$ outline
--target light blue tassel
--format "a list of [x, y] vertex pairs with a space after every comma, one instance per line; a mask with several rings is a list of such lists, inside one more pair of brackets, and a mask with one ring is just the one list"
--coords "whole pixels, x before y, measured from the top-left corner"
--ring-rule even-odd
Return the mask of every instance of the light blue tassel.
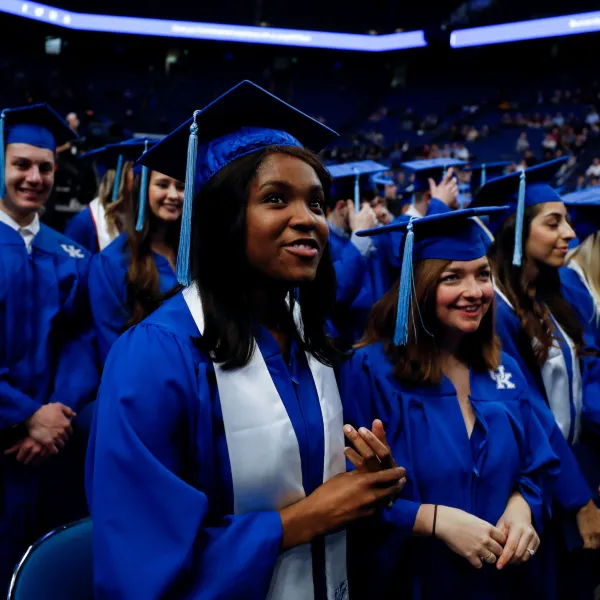
[[4, 142], [5, 116], [5, 110], [0, 115], [0, 198], [4, 198], [6, 190], [5, 185], [5, 146]]
[[[138, 216], [136, 226], [136, 231], [141, 232], [143, 228], [145, 219], [145, 212], [147, 200], [149, 177], [149, 168], [145, 166], [142, 166], [140, 188], [139, 199]], [[148, 139], [145, 142], [144, 154], [148, 149]]]
[[486, 183], [487, 178], [486, 177], [486, 165], [484, 164], [483, 163], [481, 167], [480, 184], [480, 188], [484, 186]]
[[196, 169], [198, 146], [198, 126], [196, 121], [200, 111], [194, 111], [193, 122], [190, 128], [190, 135], [188, 145], [186, 173], [183, 209], [181, 224], [180, 241], [177, 260], [177, 279], [180, 284], [186, 286], [191, 283], [191, 275], [190, 264], [192, 213], [193, 203], [195, 193]]
[[114, 185], [113, 184], [112, 202], [114, 202], [118, 199], [118, 195], [119, 187], [123, 166], [124, 159], [123, 155], [119, 155], [116, 169]]
[[360, 175], [357, 171], [355, 175], [354, 190], [354, 197], [355, 211], [356, 213], [360, 212]]
[[519, 267], [522, 265], [522, 245], [525, 205], [526, 177], [525, 171], [522, 171], [520, 177], [517, 206], [515, 229], [515, 241], [513, 257], [513, 265]]
[[443, 167], [442, 180], [446, 177], [447, 171], [448, 170], [447, 166], [445, 166]]
[[413, 250], [414, 238], [412, 218], [407, 227], [407, 233], [405, 241], [401, 272], [396, 323], [394, 337], [394, 345], [399, 346], [406, 345], [408, 341], [409, 313], [411, 308], [411, 301], [413, 293]]

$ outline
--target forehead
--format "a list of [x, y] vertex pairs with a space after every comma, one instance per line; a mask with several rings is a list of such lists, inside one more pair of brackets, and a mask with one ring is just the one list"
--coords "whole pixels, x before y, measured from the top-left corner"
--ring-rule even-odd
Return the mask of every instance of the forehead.
[[6, 145], [6, 155], [7, 159], [14, 158], [22, 158], [36, 162], [54, 162], [54, 154], [51, 150], [23, 143], [15, 143]]
[[546, 203], [540, 204], [540, 208], [537, 216], [540, 218], [543, 218], [550, 215], [554, 215], [558, 214], [567, 217], [567, 210], [565, 205], [561, 202], [548, 202]]
[[474, 270], [490, 265], [487, 256], [481, 256], [483, 257], [474, 260], [468, 261], [453, 261], [447, 266], [445, 270], [450, 270], [463, 271]]
[[320, 185], [319, 177], [313, 167], [300, 158], [295, 156], [283, 153], [273, 153], [266, 156], [260, 165], [257, 172], [256, 181], [259, 185], [263, 182], [271, 180], [280, 180], [292, 185]]

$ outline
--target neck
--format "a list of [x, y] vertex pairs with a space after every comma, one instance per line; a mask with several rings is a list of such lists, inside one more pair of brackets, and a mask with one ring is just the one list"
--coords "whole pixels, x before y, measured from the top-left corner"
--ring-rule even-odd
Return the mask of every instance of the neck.
[[450, 367], [454, 366], [458, 363], [462, 363], [463, 361], [460, 350], [461, 344], [464, 336], [461, 332], [453, 331], [448, 331], [442, 341], [440, 348], [440, 357], [443, 367], [443, 371], [446, 371]]
[[176, 270], [176, 254], [174, 249], [168, 240], [169, 226], [171, 225], [162, 222], [153, 228], [153, 230], [150, 234], [150, 246], [153, 252], [155, 252], [168, 260], [173, 270]]
[[4, 199], [0, 199], [0, 209], [17, 223], [21, 227], [26, 227], [32, 223], [37, 215], [37, 211], [29, 212], [24, 214], [13, 211], [8, 208], [5, 203]]
[[343, 230], [346, 231], [349, 229], [347, 223], [338, 210], [333, 210], [330, 214], [328, 218], [329, 222]]
[[252, 286], [249, 293], [249, 300], [252, 312], [257, 319], [270, 331], [280, 331], [286, 324], [287, 310], [285, 300], [288, 293], [288, 288], [280, 283], [260, 281]]

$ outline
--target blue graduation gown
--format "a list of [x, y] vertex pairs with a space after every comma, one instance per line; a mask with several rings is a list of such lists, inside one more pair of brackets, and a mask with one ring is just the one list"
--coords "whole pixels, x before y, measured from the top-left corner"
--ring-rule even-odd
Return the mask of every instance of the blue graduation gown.
[[[213, 363], [193, 343], [199, 333], [181, 293], [166, 302], [144, 322], [128, 330], [112, 347], [103, 374], [87, 461], [86, 486], [94, 525], [95, 591], [97, 600], [147, 600], [163, 598], [203, 600], [221, 598], [265, 599], [281, 543], [282, 530], [280, 516], [275, 510], [234, 515], [232, 479], [226, 436]], [[257, 333], [257, 343], [296, 432], [301, 458], [303, 485], [308, 495], [323, 482], [324, 436], [319, 400], [305, 355], [292, 348], [290, 365], [286, 365], [275, 339], [263, 328]], [[313, 550], [315, 588], [323, 585], [322, 566]], [[315, 598], [322, 598], [322, 591], [315, 590]]]
[[[47, 402], [61, 402], [79, 413], [85, 404], [94, 399], [99, 380], [96, 352], [87, 296], [88, 253], [69, 239], [43, 224], [33, 241], [30, 255], [19, 233], [0, 222], [0, 434], [4, 447], [22, 437], [25, 432], [15, 428]], [[41, 533], [35, 526], [39, 468], [25, 467], [12, 456], [0, 455], [0, 588], [5, 585], [17, 560], [30, 542]]]
[[330, 229], [329, 240], [330, 250], [335, 270], [337, 283], [336, 307], [332, 320], [332, 335], [348, 344], [352, 344], [362, 336], [371, 308], [375, 301], [371, 271], [371, 257], [365, 257], [353, 243], [350, 238], [340, 236], [334, 230]]
[[[100, 350], [101, 359], [104, 363], [111, 347], [118, 338], [127, 328], [127, 323], [131, 317], [131, 311], [128, 305], [127, 296], [127, 273], [129, 265], [129, 257], [127, 245], [127, 234], [122, 234], [102, 251], [93, 257], [90, 268], [89, 280], [90, 294], [90, 302]], [[164, 294], [177, 285], [176, 276], [167, 259], [154, 252], [154, 260], [158, 271], [160, 282], [160, 292]]]
[[69, 220], [65, 228], [65, 235], [76, 242], [87, 250], [92, 254], [99, 252], [99, 245], [96, 227], [89, 206], [85, 208]]
[[[554, 501], [567, 513], [573, 513], [589, 502], [592, 497], [592, 492], [573, 453], [571, 446], [572, 440], [566, 440], [556, 423], [549, 407], [540, 369], [531, 359], [530, 341], [522, 330], [519, 320], [513, 310], [500, 295], [496, 294], [496, 331], [501, 339], [504, 351], [516, 361], [527, 380], [533, 407], [539, 419], [544, 425], [554, 451], [561, 460], [561, 468], [556, 480]], [[588, 369], [582, 374], [583, 400], [582, 421], [584, 425], [595, 427], [594, 423], [598, 420], [598, 410], [596, 406], [600, 400], [600, 395], [597, 390], [598, 381], [594, 382], [592, 370], [598, 361], [590, 360]], [[563, 352], [570, 350], [562, 343]], [[565, 362], [569, 366], [572, 362], [568, 357]], [[574, 539], [569, 545], [575, 545]]]
[[564, 297], [574, 309], [586, 331], [593, 341], [596, 346], [600, 347], [600, 324], [597, 317], [594, 301], [588, 289], [576, 271], [568, 267], [559, 269], [559, 274], [561, 282], [561, 290]]
[[361, 568], [372, 576], [379, 570], [377, 579], [382, 597], [403, 597], [416, 599], [443, 598], [510, 599], [518, 597], [517, 569], [498, 570], [492, 567], [477, 570], [438, 539], [412, 537], [412, 529], [421, 503], [445, 505], [463, 510], [495, 525], [504, 512], [510, 495], [517, 490], [521, 492], [531, 507], [534, 524], [539, 530], [547, 507], [544, 491], [547, 480], [556, 470], [557, 460], [548, 443], [544, 431], [532, 412], [527, 397], [527, 386], [514, 361], [503, 354], [502, 366], [495, 374], [471, 372], [471, 403], [477, 420], [469, 439], [454, 386], [445, 376], [439, 386], [408, 386], [397, 381], [382, 344], [378, 343], [359, 350], [339, 371], [339, 385], [343, 401], [349, 407], [354, 400], [354, 415], [347, 415], [356, 425], [370, 427], [374, 418], [382, 419], [395, 461], [407, 469], [407, 483], [400, 497], [377, 524], [364, 528], [363, 534], [370, 540], [356, 545], [368, 548], [368, 557], [361, 557]]

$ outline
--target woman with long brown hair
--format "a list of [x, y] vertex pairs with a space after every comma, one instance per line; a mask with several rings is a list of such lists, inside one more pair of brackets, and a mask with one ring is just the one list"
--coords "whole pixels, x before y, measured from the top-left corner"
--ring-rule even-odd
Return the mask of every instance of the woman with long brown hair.
[[[438, 598], [511, 599], [529, 596], [518, 585], [519, 570], [505, 567], [529, 561], [537, 553], [544, 506], [542, 481], [545, 474], [556, 465], [544, 431], [529, 407], [526, 383], [514, 360], [502, 353], [494, 329], [494, 293], [483, 230], [471, 217], [489, 212], [468, 209], [399, 223], [362, 233], [373, 235], [392, 231], [403, 232], [401, 278], [373, 308], [366, 333], [352, 359], [341, 368], [339, 378], [342, 398], [357, 398], [356, 425], [369, 426], [373, 419], [381, 419], [395, 459], [407, 469], [407, 483], [400, 498], [386, 512], [384, 522], [374, 523], [369, 533], [381, 534], [368, 545], [371, 556], [363, 566], [366, 572], [379, 569], [384, 597], [392, 597], [398, 581], [408, 581], [409, 598], [422, 600]], [[347, 457], [360, 468], [364, 463], [350, 450]], [[368, 442], [369, 433], [358, 429]]]
[[184, 184], [157, 171], [149, 171], [145, 166], [134, 184], [134, 196], [138, 198], [138, 216], [135, 220], [132, 214], [124, 219], [125, 230], [115, 241], [93, 258], [89, 276], [90, 301], [100, 349], [101, 358], [104, 362], [113, 343], [128, 328], [140, 322], [158, 308], [164, 295], [176, 286], [175, 265], [178, 247], [183, 200]]
[[567, 210], [559, 195], [549, 184], [563, 160], [557, 160], [491, 181], [483, 187], [474, 201], [474, 206], [510, 205], [507, 214], [490, 220], [489, 226], [496, 239], [488, 252], [494, 271], [498, 307], [497, 329], [505, 351], [518, 362], [527, 379], [537, 415], [552, 411], [557, 427], [549, 431], [552, 447], [561, 460], [561, 470], [552, 493], [557, 516], [554, 522], [562, 526], [555, 539], [559, 549], [564, 546], [565, 553], [559, 553], [559, 585], [564, 598], [587, 598], [594, 586], [590, 580], [591, 570], [577, 577], [578, 590], [571, 585], [572, 571], [568, 565], [583, 566], [587, 556], [565, 552], [580, 547], [596, 549], [600, 547], [600, 511], [594, 502], [600, 481], [600, 466], [592, 448], [596, 445], [600, 428], [600, 359], [584, 336], [584, 328], [575, 310], [562, 294], [559, 269], [565, 266], [569, 243], [576, 237], [568, 219]]

